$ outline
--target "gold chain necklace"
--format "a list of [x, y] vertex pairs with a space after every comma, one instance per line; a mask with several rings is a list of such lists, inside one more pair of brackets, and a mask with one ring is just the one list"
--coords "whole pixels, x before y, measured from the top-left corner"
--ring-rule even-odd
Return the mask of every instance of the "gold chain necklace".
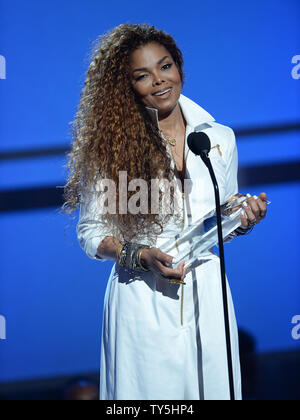
[[[160, 132], [162, 136], [171, 146], [175, 147], [177, 144], [177, 142], [176, 137], [168, 137], [164, 134], [162, 130], [160, 130]], [[176, 136], [177, 134], [178, 129], [176, 132]]]

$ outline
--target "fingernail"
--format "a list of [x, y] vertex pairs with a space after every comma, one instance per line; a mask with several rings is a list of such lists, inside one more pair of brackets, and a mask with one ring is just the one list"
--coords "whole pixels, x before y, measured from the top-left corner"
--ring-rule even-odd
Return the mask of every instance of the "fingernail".
[[258, 198], [255, 194], [253, 197], [254, 199], [258, 199]]
[[251, 195], [248, 193], [246, 196], [249, 198], [251, 198]]

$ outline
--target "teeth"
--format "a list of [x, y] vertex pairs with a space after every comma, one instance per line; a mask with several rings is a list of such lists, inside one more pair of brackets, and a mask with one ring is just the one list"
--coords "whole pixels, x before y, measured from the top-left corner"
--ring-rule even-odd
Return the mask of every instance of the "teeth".
[[170, 91], [172, 89], [170, 88], [168, 89], [165, 90], [165, 91], [154, 94], [155, 96], [159, 96], [164, 94]]

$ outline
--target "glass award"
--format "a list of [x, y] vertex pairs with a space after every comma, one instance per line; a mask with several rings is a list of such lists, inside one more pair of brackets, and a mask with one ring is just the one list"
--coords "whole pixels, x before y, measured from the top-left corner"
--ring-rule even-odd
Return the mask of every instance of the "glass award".
[[[185, 266], [190, 265], [197, 260], [205, 260], [212, 255], [211, 248], [218, 244], [218, 234], [216, 210], [215, 208], [195, 222], [188, 226], [181, 232], [172, 239], [167, 241], [160, 246], [161, 251], [174, 257], [173, 260], [172, 268], [176, 268], [182, 261], [185, 261]], [[221, 214], [223, 239], [225, 239], [236, 229], [241, 225], [241, 213], [243, 209], [242, 204], [248, 198], [241, 194], [237, 194], [234, 199], [221, 206]]]

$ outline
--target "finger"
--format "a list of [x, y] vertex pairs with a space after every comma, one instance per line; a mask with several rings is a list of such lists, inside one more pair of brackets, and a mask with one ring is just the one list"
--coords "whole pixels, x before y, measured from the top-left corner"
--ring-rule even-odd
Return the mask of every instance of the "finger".
[[260, 210], [257, 203], [257, 199], [254, 198], [257, 196], [250, 197], [252, 196], [246, 195], [248, 196], [247, 203], [255, 217], [256, 218], [258, 218], [260, 215]]
[[259, 196], [259, 197], [264, 204], [265, 206], [265, 215], [267, 211], [267, 202], [268, 202], [266, 193], [262, 192]]
[[159, 266], [161, 276], [165, 278], [173, 278], [180, 279], [182, 275], [182, 263], [175, 269], [167, 267], [162, 264], [158, 262], [158, 268]]
[[182, 269], [182, 273], [180, 279], [174, 278], [169, 278], [169, 282], [172, 283], [183, 284], [187, 284], [184, 281], [184, 279], [186, 275], [186, 273], [188, 266], [184, 267], [185, 261], [183, 261], [183, 262], [179, 264], [178, 268]]
[[248, 227], [248, 220], [245, 212], [244, 209], [241, 213], [241, 226], [246, 227]]
[[183, 261], [182, 266], [182, 276], [186, 275], [184, 274], [186, 270], [185, 265], [186, 261]]
[[[187, 264], [184, 266], [182, 280], [184, 280], [186, 276], [190, 266], [190, 264]], [[186, 263], [186, 261], [184, 262]]]
[[260, 211], [259, 218], [261, 221], [266, 215], [267, 210], [267, 206], [266, 201], [263, 201], [260, 197], [254, 196], [255, 199], [258, 207]]
[[185, 261], [184, 261], [180, 263], [177, 268], [178, 272], [179, 275], [180, 273], [180, 277], [182, 277], [184, 272], [184, 269]]
[[187, 266], [186, 268], [184, 267], [185, 261], [182, 261], [178, 266], [176, 270], [173, 270], [173, 272], [168, 272], [168, 274], [166, 277], [163, 273], [162, 277], [167, 278], [169, 282], [170, 283], [185, 284], [184, 279], [186, 274]]
[[184, 267], [183, 275], [181, 279], [184, 280], [186, 276], [188, 268], [188, 265]]
[[263, 201], [267, 202], [267, 196], [265, 192], [261, 192], [263, 193], [260, 193], [259, 198]]
[[170, 255], [164, 253], [160, 251], [160, 252], [157, 257], [161, 262], [162, 263], [167, 266], [173, 265], [174, 263], [173, 261], [174, 257]]
[[256, 218], [252, 211], [251, 207], [245, 202], [243, 204], [243, 208], [245, 212], [247, 217], [248, 223], [249, 225], [249, 222], [252, 223], [256, 222]]

